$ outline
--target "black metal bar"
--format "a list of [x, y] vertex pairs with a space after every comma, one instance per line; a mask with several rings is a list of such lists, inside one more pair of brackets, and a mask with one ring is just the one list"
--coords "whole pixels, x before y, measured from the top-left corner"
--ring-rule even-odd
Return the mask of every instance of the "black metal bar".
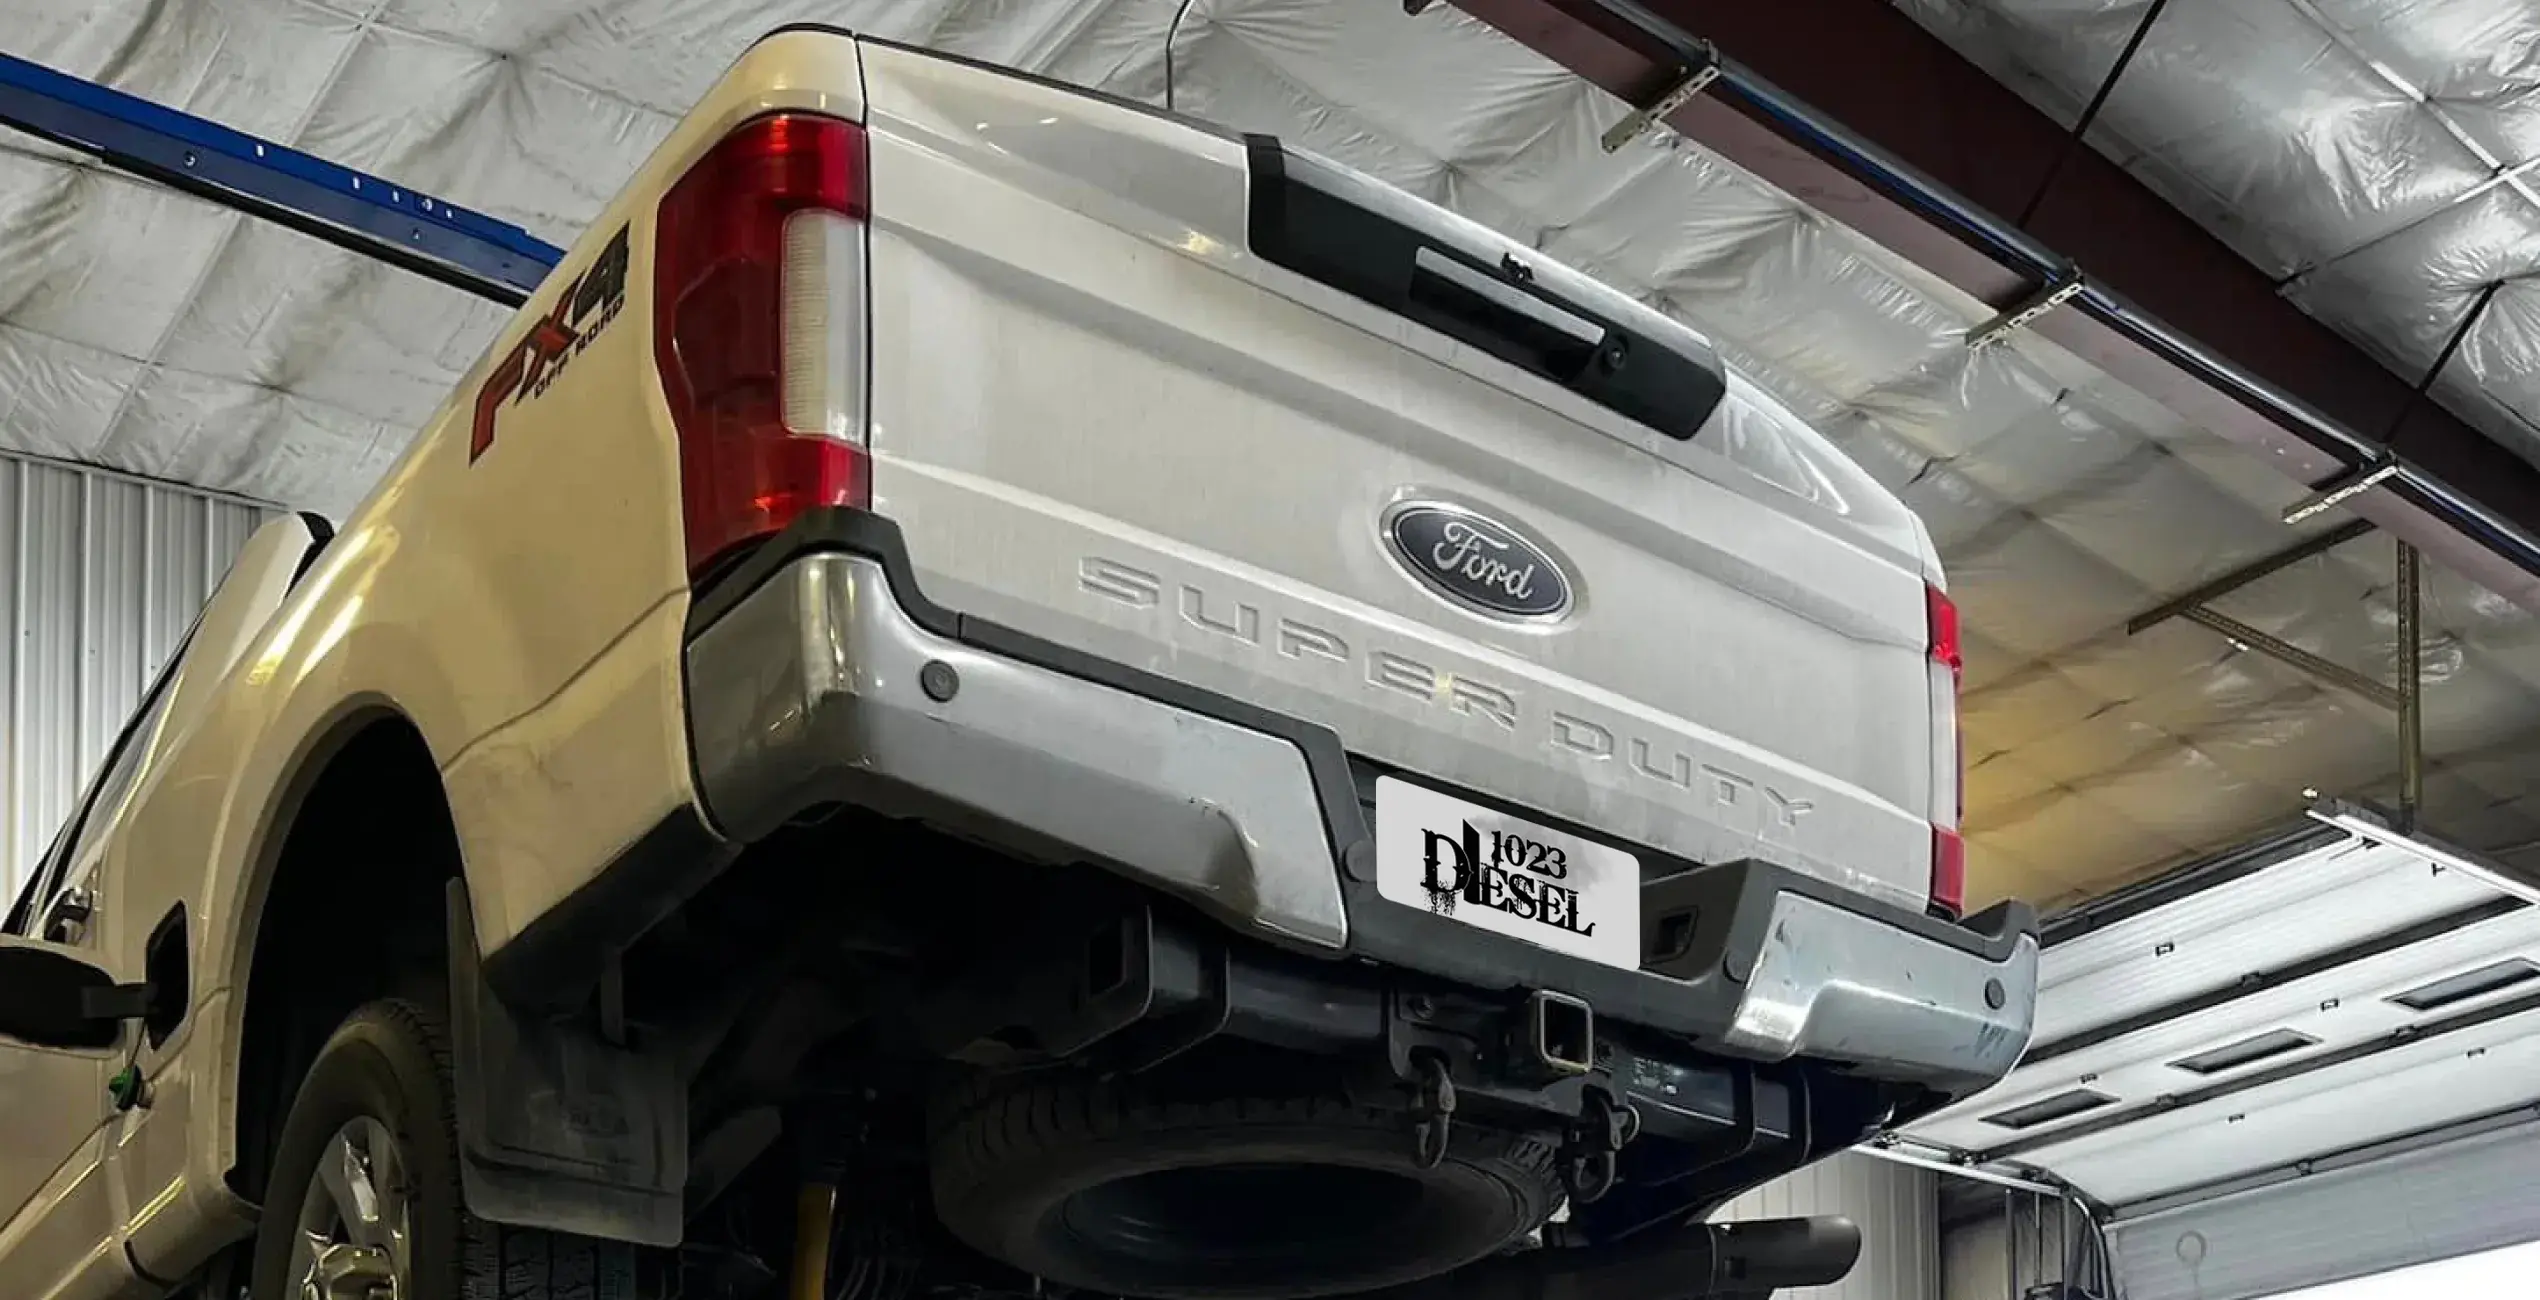
[[2200, 1014], [2299, 981], [2524, 909], [2529, 904], [2515, 897], [2496, 897], [2268, 971], [2250, 972], [2229, 986], [2177, 1000], [2096, 1027], [2032, 1046], [2020, 1061], [2023, 1068], [2077, 1053], [2192, 1015]]
[[2026, 229], [2069, 161], [2085, 145], [2087, 134], [2166, 6], [2169, 0], [2153, 0], [2069, 133], [2063, 148], [2052, 161], [2017, 218], [2016, 225]]
[[2461, 322], [2450, 335], [2436, 358], [2413, 389], [2410, 400], [2394, 415], [2383, 439], [2385, 445], [2393, 445], [2408, 419], [2417, 409], [2503, 286], [2504, 281], [2498, 280], [2486, 284]]
[[2265, 655], [2388, 708], [2397, 710], [2403, 707], [2399, 692], [2393, 687], [2235, 619], [2201, 606], [2188, 608], [2180, 616], [2218, 632], [2242, 648]]
[[2407, 1025], [2376, 1038], [2302, 1056], [2278, 1066], [2251, 1072], [2212, 1085], [2165, 1096], [2148, 1103], [2031, 1136], [2013, 1140], [1980, 1153], [1979, 1159], [1989, 1161], [2007, 1159], [2116, 1130], [2152, 1117], [2205, 1104], [2323, 1070], [2360, 1061], [2400, 1048], [2540, 1010], [2540, 993], [2531, 993], [2475, 1007], [2452, 1015]]
[[2139, 634], [2159, 624], [2309, 558], [2324, 553], [2375, 530], [2369, 520], [2353, 519], [2308, 537], [2290, 547], [2236, 568], [2129, 619], [2126, 627], [2130, 635]]
[[2421, 600], [2420, 565], [2416, 548], [2404, 539], [2397, 541], [2397, 598], [2398, 606], [2396, 660], [2398, 704], [2398, 737], [2401, 753], [2401, 782], [2398, 813], [2402, 829], [2413, 834], [2418, 824], [2424, 792], [2420, 610]]
[[2396, 462], [2386, 460], [2380, 463], [2341, 472], [2316, 483], [2311, 493], [2282, 512], [2281, 521], [2288, 526], [2297, 525], [2314, 516], [2337, 506], [2397, 477], [2401, 468]]

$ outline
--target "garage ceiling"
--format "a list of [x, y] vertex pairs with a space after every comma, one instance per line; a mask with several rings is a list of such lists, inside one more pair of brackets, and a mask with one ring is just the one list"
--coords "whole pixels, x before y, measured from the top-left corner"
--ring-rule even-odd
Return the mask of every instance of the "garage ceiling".
[[2448, 406], [2527, 459], [2540, 461], [2540, 119], [2540, 8], [2520, 0], [1897, 0], [1897, 6], [2060, 123], [2073, 125], [2139, 28], [2144, 36], [2092, 125], [2088, 141], [2275, 278], [2281, 294], [2411, 379], [2425, 374], [2492, 285], [2497, 287], [2436, 390]]
[[[2398, 762], [2388, 711], [2181, 621], [2129, 636], [2128, 616], [2341, 521], [2278, 522], [2302, 487], [2038, 338], [1971, 352], [1964, 332], [1993, 313], [1695, 145], [1660, 131], [1609, 157], [1595, 143], [1623, 106], [1457, 11], [1413, 17], [1376, 0], [602, 0], [212, 0], [186, 5], [15, 0], [5, 46], [16, 53], [441, 195], [565, 243], [749, 38], [787, 20], [843, 24], [1157, 102], [1173, 25], [1179, 108], [1237, 128], [1273, 131], [1499, 227], [1689, 320], [1925, 515], [1944, 553], [1969, 626], [1967, 715], [1972, 892], [2071, 899], [2237, 840], [2300, 809], [2307, 788], [2357, 794], [2385, 787]], [[476, 361], [504, 313], [456, 292], [11, 139], [0, 151], [0, 445], [342, 513]], [[2505, 851], [2540, 840], [2540, 769], [2529, 749], [2540, 714], [2540, 633], [2529, 611], [2437, 570], [2426, 602], [2429, 819], [2458, 841]], [[2336, 137], [2220, 196], [2279, 207], [2285, 229], [2249, 245], [2317, 265], [2320, 292], [2520, 195], [2513, 184], [2453, 203], [2367, 203], [2300, 183], [2302, 158], [2339, 177], [2396, 174], [2407, 157]], [[2385, 681], [2394, 661], [2391, 544], [2367, 535], [2217, 602], [2231, 616]], [[1940, 13], [2011, 59], [2021, 31], [2052, 26], [2039, 3]], [[2242, 129], [2211, 108], [2158, 140], [2189, 143]], [[2477, 374], [2518, 375], [2509, 334], [2480, 342]], [[2526, 309], [2500, 292], [2482, 329], [2503, 330]], [[2420, 247], [2439, 267], [2459, 264], [2472, 243]], [[2094, 34], [2115, 20], [2092, 5], [2070, 25]], [[2280, 59], [2266, 76], [2305, 76], [2302, 59]], [[2357, 286], [2338, 301], [2390, 302]], [[2147, 109], [2109, 117], [2129, 131]]]

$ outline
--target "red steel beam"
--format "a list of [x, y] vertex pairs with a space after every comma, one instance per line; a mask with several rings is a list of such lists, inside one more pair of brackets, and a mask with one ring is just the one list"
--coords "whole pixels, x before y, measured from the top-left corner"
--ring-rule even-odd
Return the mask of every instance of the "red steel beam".
[[1669, 116], [1669, 126], [1998, 310], [2039, 290], [2033, 268], [1858, 167], [1769, 104], [1732, 88], [1760, 78], [1960, 202], [1990, 214], [2019, 213], [2037, 199], [2024, 234], [2081, 270], [2091, 285], [2161, 323], [2205, 354], [2275, 390], [2274, 398], [2236, 387], [2092, 313], [2059, 308], [2029, 326], [2189, 419], [2260, 452], [2298, 482], [2318, 485], [2385, 451], [2523, 535], [2508, 546], [2404, 483], [2357, 497], [2346, 505], [2496, 590], [2540, 609], [2530, 534], [2540, 531], [2540, 471], [2429, 400], [2414, 400], [2413, 385], [2279, 296], [2266, 275], [2094, 149], [2066, 150], [2068, 131], [1882, 0], [1453, 0], [1457, 5], [1628, 102], [1650, 104], [1675, 80], [1688, 41], [1708, 40], [1737, 74]]

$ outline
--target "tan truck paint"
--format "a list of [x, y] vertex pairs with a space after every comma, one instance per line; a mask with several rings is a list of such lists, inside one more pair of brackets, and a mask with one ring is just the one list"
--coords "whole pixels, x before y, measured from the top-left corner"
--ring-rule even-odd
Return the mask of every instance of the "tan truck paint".
[[[422, 734], [443, 772], [463, 850], [480, 942], [490, 952], [692, 794], [686, 758], [678, 652], [687, 596], [674, 435], [651, 367], [649, 222], [659, 190], [733, 125], [778, 108], [860, 115], [861, 81], [854, 43], [808, 34], [774, 36], [746, 54], [605, 210], [277, 609], [269, 602], [271, 569], [244, 561], [215, 596], [205, 631], [230, 607], [267, 616], [222, 633], [238, 645], [228, 663], [190, 660], [96, 873], [105, 926], [96, 952], [118, 979], [139, 979], [147, 930], [178, 900], [195, 920], [193, 1006], [182, 1029], [138, 1059], [154, 1090], [153, 1107], [111, 1120], [104, 1084], [121, 1053], [55, 1053], [0, 1040], [0, 1291], [11, 1300], [95, 1300], [146, 1293], [122, 1247], [153, 1277], [181, 1276], [249, 1228], [249, 1213], [222, 1181], [236, 1161], [237, 1057], [260, 899], [302, 780], [366, 720], [401, 714]], [[537, 400], [504, 408], [493, 446], [470, 461], [474, 400], [479, 387], [622, 226], [632, 251], [624, 304]], [[251, 560], [301, 528], [282, 519], [249, 544]], [[61, 1116], [86, 1114], [89, 1128], [65, 1127]]]

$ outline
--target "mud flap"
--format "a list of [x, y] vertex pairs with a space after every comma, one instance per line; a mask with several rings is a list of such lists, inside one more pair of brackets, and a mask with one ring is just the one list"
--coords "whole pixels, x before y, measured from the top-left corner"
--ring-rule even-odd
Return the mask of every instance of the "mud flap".
[[458, 1140], [464, 1200], [470, 1212], [488, 1221], [653, 1246], [677, 1246], [683, 1234], [688, 1155], [686, 1088], [671, 1053], [611, 1045], [588, 1023], [523, 1018], [485, 984], [465, 885], [453, 879], [446, 894]]

